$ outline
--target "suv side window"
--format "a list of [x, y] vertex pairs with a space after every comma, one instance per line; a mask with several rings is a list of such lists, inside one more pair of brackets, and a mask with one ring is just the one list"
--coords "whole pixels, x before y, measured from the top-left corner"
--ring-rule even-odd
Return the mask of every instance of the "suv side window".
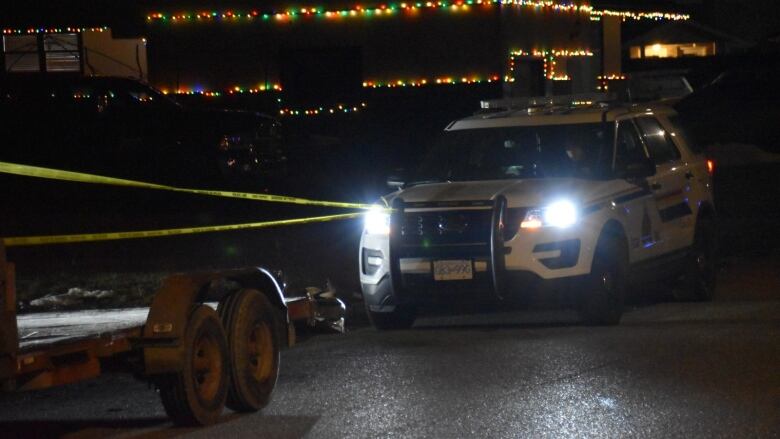
[[704, 149], [702, 145], [698, 140], [698, 139], [691, 135], [691, 132], [683, 128], [684, 122], [677, 114], [667, 117], [674, 127], [676, 137], [682, 137], [689, 150], [695, 154], [700, 154], [704, 153]]
[[636, 163], [647, 159], [647, 154], [639, 138], [634, 124], [629, 120], [625, 120], [618, 122], [616, 134], [615, 154], [614, 161], [614, 170], [618, 173], [625, 169], [628, 164], [632, 163]]
[[643, 139], [647, 146], [650, 157], [657, 165], [666, 163], [672, 161], [678, 160], [681, 156], [679, 151], [671, 139], [669, 134], [654, 117], [642, 117], [636, 118], [636, 122], [642, 132]]

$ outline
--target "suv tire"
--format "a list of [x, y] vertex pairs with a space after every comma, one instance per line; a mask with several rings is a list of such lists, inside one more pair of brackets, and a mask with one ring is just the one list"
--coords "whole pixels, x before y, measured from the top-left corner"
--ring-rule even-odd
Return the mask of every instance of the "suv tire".
[[603, 235], [599, 240], [594, 256], [591, 272], [587, 280], [587, 288], [580, 307], [580, 314], [584, 323], [588, 325], [615, 325], [619, 323], [622, 315], [627, 279], [627, 262], [628, 258], [625, 242], [620, 235]]
[[366, 304], [366, 312], [371, 323], [374, 328], [379, 331], [408, 329], [412, 327], [416, 318], [416, 310], [410, 306], [397, 305], [393, 311], [389, 312], [372, 312]]
[[709, 301], [713, 299], [716, 285], [717, 263], [717, 230], [714, 218], [710, 216], [703, 216], [697, 221], [694, 236], [694, 241], [687, 262], [686, 272], [683, 277], [682, 290], [675, 290], [675, 299], [682, 300]]

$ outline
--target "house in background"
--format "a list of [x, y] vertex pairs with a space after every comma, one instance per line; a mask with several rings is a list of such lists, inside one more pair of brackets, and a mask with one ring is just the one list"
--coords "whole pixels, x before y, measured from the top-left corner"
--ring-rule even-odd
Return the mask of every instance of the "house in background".
[[[55, 23], [30, 22], [31, 18], [18, 18], [3, 28], [3, 71], [7, 74], [38, 72], [129, 76], [145, 80], [165, 92], [207, 97], [283, 93], [285, 101], [310, 106], [338, 103], [354, 103], [379, 90], [487, 84], [499, 93], [516, 96], [595, 91], [604, 78], [621, 76], [623, 69], [621, 34], [624, 26], [644, 21], [675, 22], [688, 20], [688, 15], [668, 11], [605, 9], [582, 2], [527, 0], [470, 0], [382, 3], [363, 5], [331, 3], [316, 7], [270, 6], [245, 2], [230, 8], [222, 2], [202, 2], [194, 8], [176, 2], [119, 0], [116, 12], [101, 10], [98, 18], [84, 14], [43, 14]], [[90, 0], [69, 0], [87, 13]], [[91, 25], [100, 20], [101, 27], [76, 27]], [[46, 8], [65, 7], [59, 2]]]
[[113, 38], [111, 31], [108, 27], [86, 28], [64, 28], [3, 29], [2, 71], [7, 74], [24, 73], [74, 73], [79, 74], [130, 77], [144, 81], [148, 79], [148, 65], [146, 55], [146, 41], [144, 37], [128, 38]]
[[324, 98], [333, 101], [354, 99], [364, 88], [389, 88], [502, 82], [505, 93], [512, 95], [531, 95], [595, 91], [600, 77], [620, 75], [621, 71], [621, 25], [627, 21], [688, 19], [686, 15], [673, 13], [598, 9], [582, 2], [465, 0], [450, 2], [429, 2], [342, 6], [331, 4], [325, 7], [268, 10], [260, 9], [227, 9], [223, 7], [177, 10], [168, 5], [147, 15], [151, 82], [166, 90], [182, 93], [206, 93], [256, 91], [282, 88], [290, 99], [310, 102]]
[[694, 82], [708, 81], [723, 68], [724, 60], [742, 54], [754, 45], [754, 43], [718, 30], [692, 20], [667, 22], [656, 27], [623, 43], [623, 56], [626, 73], [634, 73], [652, 71], [675, 71], [689, 74]]

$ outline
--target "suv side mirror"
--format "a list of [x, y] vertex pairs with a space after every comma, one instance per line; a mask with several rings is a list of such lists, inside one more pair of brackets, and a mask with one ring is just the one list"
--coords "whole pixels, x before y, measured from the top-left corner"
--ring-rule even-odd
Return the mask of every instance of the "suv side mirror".
[[396, 169], [394, 173], [389, 176], [386, 181], [387, 186], [392, 189], [401, 189], [405, 185], [407, 177], [404, 169]]
[[647, 157], [646, 159], [630, 163], [626, 165], [625, 170], [623, 174], [624, 178], [644, 178], [653, 176], [656, 172], [656, 166], [653, 160]]

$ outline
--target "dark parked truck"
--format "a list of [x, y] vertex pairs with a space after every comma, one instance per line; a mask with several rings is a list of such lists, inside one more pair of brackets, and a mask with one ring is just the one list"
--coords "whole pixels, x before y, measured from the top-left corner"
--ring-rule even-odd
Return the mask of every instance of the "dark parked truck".
[[127, 78], [48, 75], [6, 75], [0, 82], [0, 112], [3, 118], [0, 134], [4, 144], [0, 148], [0, 160], [139, 179], [151, 179], [157, 182], [194, 185], [260, 181], [276, 178], [286, 173], [287, 160], [282, 141], [279, 122], [274, 118], [255, 112], [189, 108], [180, 104], [145, 84]]
[[101, 319], [102, 311], [92, 312], [88, 319], [78, 313], [58, 318], [16, 315], [14, 268], [5, 258], [5, 252], [0, 241], [0, 385], [2, 391], [22, 391], [42, 389], [97, 377], [105, 369], [125, 371], [154, 384], [159, 390], [164, 408], [175, 423], [181, 425], [207, 425], [217, 421], [225, 406], [240, 412], [257, 411], [268, 404], [278, 376], [280, 348], [292, 345], [295, 340], [294, 322], [313, 324], [320, 322], [343, 327], [344, 304], [337, 299], [309, 296], [286, 299], [275, 277], [262, 267], [170, 276], [164, 281], [149, 309], [110, 311], [114, 315]]

